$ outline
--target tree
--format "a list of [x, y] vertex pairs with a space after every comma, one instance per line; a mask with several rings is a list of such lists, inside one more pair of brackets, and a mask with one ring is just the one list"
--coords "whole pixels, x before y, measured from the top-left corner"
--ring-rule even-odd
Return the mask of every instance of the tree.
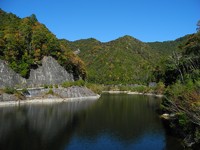
[[197, 23], [197, 32], [200, 32], [200, 19]]

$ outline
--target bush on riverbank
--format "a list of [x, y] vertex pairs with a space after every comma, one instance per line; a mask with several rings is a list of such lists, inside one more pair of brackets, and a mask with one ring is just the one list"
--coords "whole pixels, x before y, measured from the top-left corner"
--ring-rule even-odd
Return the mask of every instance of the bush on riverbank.
[[78, 81], [71, 82], [67, 81], [62, 83], [62, 87], [67, 88], [67, 87], [76, 86], [85, 86], [85, 81], [83, 80], [76, 80]]
[[166, 113], [172, 114], [173, 117], [170, 120], [170, 127], [178, 134], [182, 137], [185, 145], [187, 146], [191, 146], [196, 143], [200, 143], [200, 82], [198, 81], [193, 82], [189, 80], [184, 84], [183, 84], [179, 81], [172, 85], [168, 87], [165, 93], [165, 95], [168, 97], [163, 101], [162, 106], [162, 110]]

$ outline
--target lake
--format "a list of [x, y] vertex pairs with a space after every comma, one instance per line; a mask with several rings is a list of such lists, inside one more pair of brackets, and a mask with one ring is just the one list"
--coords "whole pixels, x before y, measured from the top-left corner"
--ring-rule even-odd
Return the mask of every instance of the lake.
[[167, 134], [161, 121], [156, 111], [159, 107], [161, 99], [150, 96], [121, 94], [103, 94], [99, 100], [95, 100], [81, 101], [43, 105], [36, 104], [13, 107], [0, 107], [0, 149], [5, 150], [17, 149], [22, 150], [40, 150], [44, 149], [67, 150], [107, 150], [105, 149], [114, 150], [119, 150], [123, 149], [128, 150], [181, 150], [183, 149], [177, 139]]

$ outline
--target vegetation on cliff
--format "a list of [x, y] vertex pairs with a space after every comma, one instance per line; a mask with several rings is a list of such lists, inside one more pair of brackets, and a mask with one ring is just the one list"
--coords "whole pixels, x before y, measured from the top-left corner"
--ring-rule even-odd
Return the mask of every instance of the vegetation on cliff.
[[23, 76], [23, 77], [28, 78], [30, 70], [38, 67], [38, 65], [41, 65], [41, 61], [44, 56], [51, 56], [58, 60], [59, 63], [66, 68], [69, 72], [74, 74], [75, 77], [81, 77], [85, 80], [86, 74], [85, 67], [83, 61], [77, 56], [65, 45], [57, 39], [55, 35], [50, 32], [44, 25], [39, 22], [34, 14], [28, 17], [22, 19], [13, 14], [4, 12], [3, 10], [0, 10], [0, 58], [8, 62], [10, 67], [15, 71]]

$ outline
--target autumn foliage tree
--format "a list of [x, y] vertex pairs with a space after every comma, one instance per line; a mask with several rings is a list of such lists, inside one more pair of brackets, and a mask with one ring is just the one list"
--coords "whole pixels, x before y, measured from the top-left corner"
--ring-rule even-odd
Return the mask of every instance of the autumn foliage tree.
[[[44, 56], [51, 56], [58, 60], [59, 60], [60, 64], [65, 66], [66, 69], [71, 68], [68, 66], [75, 66], [70, 71], [77, 76], [84, 79], [86, 75], [84, 74], [86, 73], [83, 62], [76, 55], [72, 55], [71, 49], [65, 50], [61, 45], [61, 44], [54, 34], [51, 33], [46, 26], [38, 22], [37, 18], [34, 14], [28, 17], [21, 19], [13, 14], [9, 14], [0, 9], [0, 59], [6, 60], [11, 68], [22, 75], [24, 77], [28, 78], [29, 74], [31, 68], [34, 68], [41, 64], [41, 61]], [[63, 61], [68, 61], [66, 62]]]

